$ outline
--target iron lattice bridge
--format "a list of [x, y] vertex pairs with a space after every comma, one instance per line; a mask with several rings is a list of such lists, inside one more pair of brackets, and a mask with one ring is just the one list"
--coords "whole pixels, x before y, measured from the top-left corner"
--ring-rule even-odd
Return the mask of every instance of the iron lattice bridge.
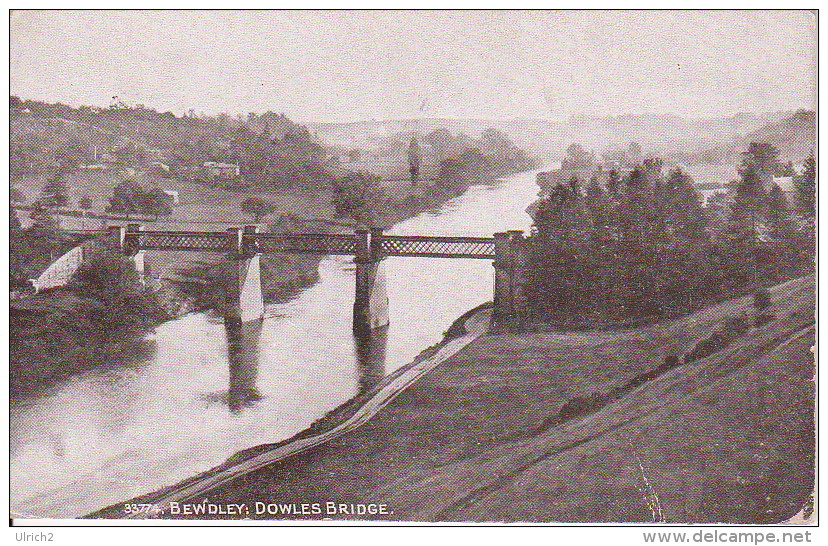
[[[495, 259], [495, 239], [488, 237], [454, 237], [386, 235], [372, 229], [369, 253], [376, 258], [394, 256], [417, 257]], [[336, 255], [350, 255], [359, 256], [364, 239], [361, 231], [354, 234], [284, 234], [243, 232], [241, 242], [248, 252]], [[170, 251], [190, 251], [232, 253], [237, 245], [237, 234], [232, 231], [226, 232], [173, 231], [127, 231], [125, 243], [131, 246], [133, 251], [151, 250]], [[67, 235], [85, 239], [109, 235], [110, 231], [66, 231]]]

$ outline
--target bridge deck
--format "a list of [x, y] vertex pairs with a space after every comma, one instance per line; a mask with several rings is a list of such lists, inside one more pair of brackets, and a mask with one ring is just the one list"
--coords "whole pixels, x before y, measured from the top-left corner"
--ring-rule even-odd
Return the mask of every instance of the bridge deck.
[[[487, 237], [459, 237], [383, 235], [379, 237], [379, 252], [381, 256], [495, 259], [495, 239]], [[288, 234], [258, 233], [246, 236], [258, 252], [336, 255], [356, 255], [359, 240], [355, 234]], [[229, 252], [232, 246], [228, 232], [173, 231], [141, 231], [127, 235], [137, 241], [137, 250], [199, 251], [204, 252]], [[80, 238], [89, 238], [107, 235], [107, 231], [91, 231], [73, 230], [65, 233]]]

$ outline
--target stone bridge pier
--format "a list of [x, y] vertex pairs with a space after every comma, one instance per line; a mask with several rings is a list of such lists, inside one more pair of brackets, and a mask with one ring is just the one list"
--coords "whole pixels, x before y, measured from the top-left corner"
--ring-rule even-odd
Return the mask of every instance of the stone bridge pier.
[[362, 332], [389, 325], [388, 300], [386, 289], [384, 258], [381, 250], [382, 228], [373, 228], [369, 230], [356, 230], [357, 239], [355, 257], [354, 261], [356, 265], [356, 284], [355, 299], [353, 311], [353, 329], [357, 332]]
[[228, 235], [230, 242], [230, 262], [227, 274], [225, 278], [225, 321], [229, 323], [244, 323], [263, 319], [264, 313], [264, 307], [261, 282], [260, 255], [255, 238], [257, 231], [257, 226], [246, 226], [242, 228], [228, 228]]
[[143, 226], [139, 224], [129, 224], [126, 226], [110, 226], [108, 229], [110, 238], [118, 243], [123, 254], [128, 257], [132, 258], [135, 269], [139, 276], [139, 280], [143, 285], [145, 282], [145, 251], [141, 250], [139, 243], [138, 236], [143, 229]]
[[525, 330], [528, 319], [528, 303], [526, 289], [528, 278], [528, 273], [530, 250], [530, 241], [524, 237], [521, 230], [513, 230], [507, 232], [495, 233], [495, 260], [493, 264], [495, 271], [494, 296], [494, 306], [492, 314], [490, 329], [491, 333], [518, 332]]

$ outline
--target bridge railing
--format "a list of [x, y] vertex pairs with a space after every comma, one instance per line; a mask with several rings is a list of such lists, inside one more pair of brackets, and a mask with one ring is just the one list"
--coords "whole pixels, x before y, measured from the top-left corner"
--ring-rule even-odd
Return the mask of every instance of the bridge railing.
[[257, 252], [266, 253], [298, 253], [332, 255], [352, 255], [356, 254], [357, 239], [354, 235], [344, 234], [275, 234], [265, 233], [255, 235], [255, 240], [258, 244]]
[[226, 232], [169, 231], [142, 231], [132, 235], [138, 242], [138, 250], [167, 250], [198, 251], [229, 252], [231, 248], [230, 239]]
[[495, 239], [486, 237], [447, 237], [415, 236], [381, 235], [380, 252], [384, 256], [431, 257], [462, 258], [495, 259]]

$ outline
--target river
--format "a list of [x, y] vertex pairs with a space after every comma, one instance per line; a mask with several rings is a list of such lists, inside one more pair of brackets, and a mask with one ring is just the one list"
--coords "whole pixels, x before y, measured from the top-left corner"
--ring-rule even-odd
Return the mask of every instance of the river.
[[[17, 517], [75, 518], [121, 501], [165, 487], [216, 466], [241, 449], [286, 439], [408, 362], [426, 348], [440, 341], [445, 330], [463, 312], [492, 299], [493, 268], [490, 260], [388, 257], [386, 267], [391, 324], [371, 350], [361, 349], [359, 357], [351, 326], [355, 281], [354, 265], [349, 257], [326, 257], [319, 265], [320, 280], [286, 303], [269, 305], [260, 330], [242, 333], [243, 356], [228, 358], [228, 336], [221, 320], [210, 313], [195, 313], [160, 325], [150, 337], [156, 350], [146, 361], [80, 374], [38, 394], [10, 403], [10, 473], [11, 511]], [[393, 226], [392, 234], [490, 236], [497, 231], [530, 228], [531, 220], [524, 210], [537, 196], [536, 170], [505, 177], [492, 186], [474, 186], [436, 211], [426, 212]]]

